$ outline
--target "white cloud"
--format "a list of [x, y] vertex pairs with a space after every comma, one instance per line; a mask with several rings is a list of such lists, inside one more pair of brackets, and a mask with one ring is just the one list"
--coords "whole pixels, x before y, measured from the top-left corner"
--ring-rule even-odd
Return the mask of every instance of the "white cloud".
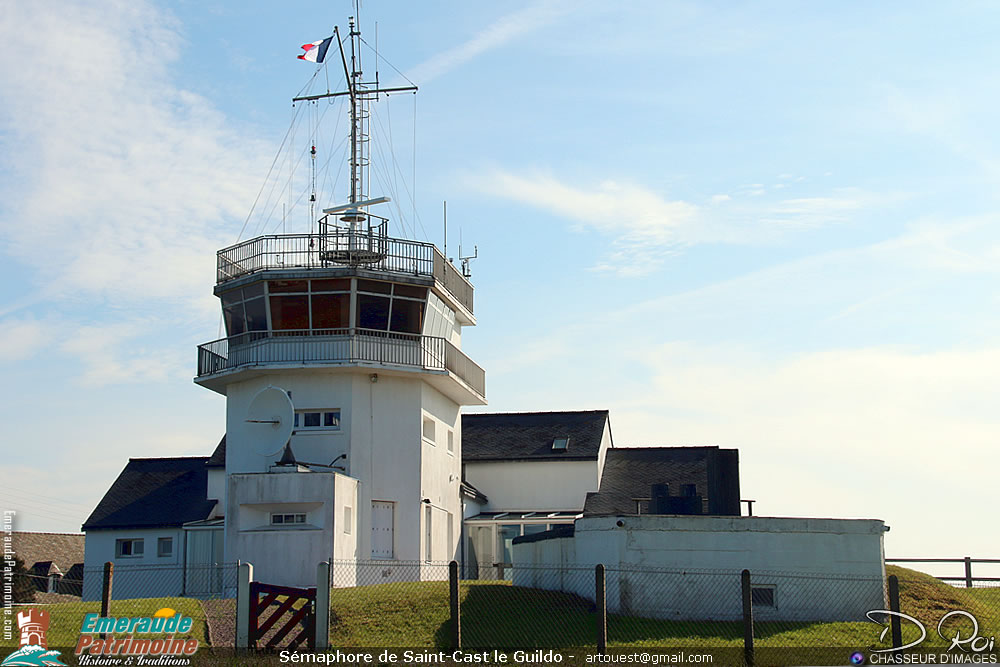
[[161, 346], [155, 349], [142, 343], [153, 332], [159, 330], [165, 323], [157, 323], [147, 320], [133, 320], [107, 325], [90, 325], [80, 327], [70, 332], [59, 346], [59, 351], [80, 363], [84, 370], [79, 382], [88, 386], [99, 386], [118, 383], [149, 383], [172, 379], [180, 379], [187, 375], [190, 354], [179, 354], [173, 347]]
[[28, 317], [26, 318], [8, 318], [0, 321], [0, 362], [6, 362], [17, 361], [29, 358], [48, 344], [52, 337], [50, 326], [43, 322]]
[[899, 196], [877, 196], [855, 188], [838, 189], [825, 196], [787, 198], [774, 201], [761, 197], [767, 190], [757, 184], [742, 193], [760, 199], [753, 202], [723, 194], [713, 196], [707, 208], [683, 200], [670, 200], [646, 187], [608, 179], [595, 185], [570, 184], [542, 172], [517, 173], [494, 168], [468, 185], [491, 195], [531, 205], [574, 222], [578, 231], [592, 230], [612, 237], [612, 250], [594, 268], [631, 276], [645, 275], [656, 269], [670, 256], [686, 246], [704, 243], [717, 243], [757, 245], [777, 242], [790, 232], [850, 221], [852, 217], [898, 200]]
[[[233, 224], [244, 216], [259, 179], [262, 148], [236, 129], [205, 99], [175, 84], [170, 69], [183, 45], [174, 19], [145, 2], [120, 1], [103, 3], [19, 3], [6, 8], [0, 27], [0, 83], [6, 92], [5, 113], [0, 123], [5, 137], [5, 206], [0, 223], [8, 254], [36, 269], [44, 290], [77, 299], [95, 293], [121, 300], [198, 295], [211, 278], [214, 249], [232, 241]], [[38, 35], [58, 35], [59, 54], [39, 54]]]
[[422, 85], [471, 60], [482, 53], [498, 47], [522, 35], [545, 26], [573, 9], [575, 4], [564, 0], [543, 0], [503, 17], [479, 32], [468, 41], [439, 53], [413, 68], [410, 73], [410, 78]]

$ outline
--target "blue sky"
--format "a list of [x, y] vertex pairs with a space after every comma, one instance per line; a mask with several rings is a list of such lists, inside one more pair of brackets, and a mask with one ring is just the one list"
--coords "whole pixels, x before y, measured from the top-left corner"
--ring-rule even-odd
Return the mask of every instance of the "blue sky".
[[[479, 326], [466, 332], [463, 348], [487, 370], [490, 410], [610, 409], [616, 444], [717, 444], [741, 449], [743, 495], [766, 515], [882, 518], [893, 528], [885, 542], [889, 556], [998, 556], [1000, 537], [991, 529], [1000, 434], [998, 309], [1000, 136], [992, 117], [1000, 97], [995, 39], [1000, 10], [990, 3], [562, 2], [366, 2], [361, 27], [389, 61], [422, 89], [378, 105], [398, 164], [385, 182], [409, 235], [442, 244], [441, 201], [448, 200], [450, 256], [460, 239], [480, 252], [473, 265]], [[223, 432], [224, 399], [192, 384], [196, 345], [219, 337], [219, 307], [212, 294], [215, 250], [255, 233], [281, 231], [280, 205], [286, 203], [286, 231], [306, 231], [308, 211], [278, 193], [247, 217], [294, 113], [289, 104], [315, 70], [295, 58], [300, 46], [346, 26], [350, 2], [296, 2], [295, 11], [265, 2], [18, 2], [0, 17], [0, 169], [0, 357], [5, 481], [0, 504], [18, 509], [21, 530], [76, 530], [130, 457], [208, 454]], [[288, 141], [299, 153], [309, 145], [308, 121]], [[344, 198], [340, 183], [319, 202], [329, 206]], [[402, 82], [387, 65], [379, 67], [383, 83]], [[279, 161], [276, 179], [288, 178], [287, 163]], [[344, 132], [322, 136], [332, 148]]]

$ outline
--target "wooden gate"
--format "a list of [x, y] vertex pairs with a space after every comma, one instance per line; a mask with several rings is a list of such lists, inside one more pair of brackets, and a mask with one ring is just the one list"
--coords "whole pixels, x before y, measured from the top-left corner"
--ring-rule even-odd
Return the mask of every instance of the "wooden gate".
[[[261, 648], [259, 642], [266, 640], [263, 648], [273, 649], [281, 645], [292, 648], [304, 645], [308, 648], [316, 648], [316, 588], [297, 588], [250, 582], [249, 639], [249, 647], [253, 649]], [[301, 630], [286, 643], [281, 644], [297, 628]]]

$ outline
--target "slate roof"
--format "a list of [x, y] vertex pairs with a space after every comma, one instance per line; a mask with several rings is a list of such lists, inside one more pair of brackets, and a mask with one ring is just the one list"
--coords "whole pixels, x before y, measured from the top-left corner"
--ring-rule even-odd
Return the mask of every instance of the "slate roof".
[[[590, 411], [516, 413], [462, 414], [462, 457], [465, 462], [514, 460], [597, 460], [605, 425], [609, 422], [609, 414], [607, 410]], [[553, 438], [570, 438], [569, 447], [564, 451], [552, 451]]]
[[208, 457], [180, 457], [173, 458], [131, 459], [84, 524], [83, 529], [156, 527], [165, 526], [179, 526], [185, 522], [206, 519], [215, 505], [215, 501], [206, 499]]
[[16, 531], [11, 533], [11, 543], [14, 553], [25, 562], [25, 567], [42, 576], [52, 573], [67, 574], [73, 566], [84, 562], [84, 552], [85, 534], [69, 533], [26, 532]]
[[213, 453], [209, 458], [205, 465], [208, 467], [225, 467], [226, 459], [226, 435], [224, 434]]
[[[598, 493], [592, 492], [587, 495], [584, 508], [584, 515], [600, 515], [637, 514], [637, 504], [634, 498], [650, 498], [652, 484], [665, 483], [670, 485], [671, 495], [677, 495], [683, 484], [696, 484], [700, 495], [704, 494], [708, 486], [708, 458], [720, 448], [714, 447], [643, 447], [609, 449], [606, 454], [604, 469]], [[648, 503], [642, 503], [642, 513], [648, 512]]]

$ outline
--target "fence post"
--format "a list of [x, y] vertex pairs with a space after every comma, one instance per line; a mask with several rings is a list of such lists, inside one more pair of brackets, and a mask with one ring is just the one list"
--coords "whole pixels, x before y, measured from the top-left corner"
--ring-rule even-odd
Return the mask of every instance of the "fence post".
[[894, 649], [902, 646], [901, 627], [900, 618], [898, 615], [900, 611], [898, 578], [894, 575], [888, 576], [888, 585], [890, 610], [895, 613], [891, 615], [890, 621], [892, 645]]
[[316, 631], [315, 649], [329, 649], [329, 629], [330, 595], [331, 564], [328, 560], [318, 563], [317, 570], [317, 579], [316, 612], [315, 617]]
[[[109, 561], [104, 564], [103, 573], [101, 607], [101, 616], [106, 618], [110, 616], [110, 602], [112, 594], [112, 588], [114, 564]], [[101, 639], [106, 638], [106, 634], [102, 632]]]
[[966, 588], [973, 588], [972, 565], [972, 561], [971, 557], [967, 556], [964, 559]]
[[606, 598], [606, 572], [604, 564], [598, 564], [595, 568], [595, 590], [597, 634], [597, 650], [599, 654], [605, 654], [607, 647], [607, 621]]
[[742, 602], [744, 633], [744, 663], [749, 667], [753, 667], [754, 663], [753, 613], [752, 608], [751, 583], [751, 575], [749, 569], [744, 569], [741, 574]]
[[236, 628], [235, 648], [240, 649], [249, 649], [249, 627], [251, 603], [250, 596], [250, 583], [253, 577], [253, 567], [251, 563], [239, 562], [238, 567]]
[[451, 618], [451, 647], [456, 650], [461, 648], [460, 595], [459, 597], [459, 573], [457, 561], [453, 560], [449, 562], [449, 599]]

